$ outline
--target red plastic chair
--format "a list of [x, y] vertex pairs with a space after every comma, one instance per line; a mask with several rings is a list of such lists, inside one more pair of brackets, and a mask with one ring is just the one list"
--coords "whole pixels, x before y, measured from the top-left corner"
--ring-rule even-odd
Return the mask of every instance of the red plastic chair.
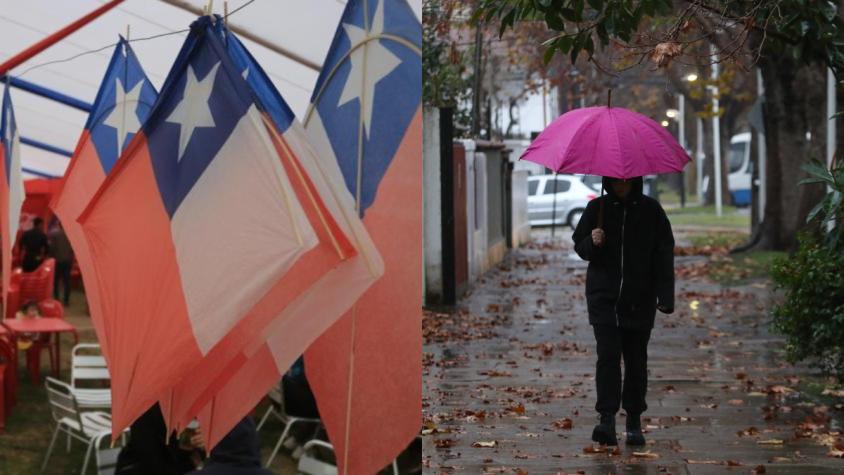
[[[40, 384], [41, 353], [45, 348], [49, 352], [51, 372], [58, 378], [58, 358], [61, 356], [54, 352], [55, 343], [52, 338], [59, 338], [59, 335], [43, 334], [33, 342], [32, 346], [26, 350], [26, 354], [27, 366], [30, 373], [30, 377], [33, 384]], [[63, 308], [60, 302], [51, 298], [38, 302], [37, 305], [42, 318], [64, 318]]]
[[22, 271], [19, 267], [14, 269], [11, 275], [10, 282], [9, 291], [7, 295], [8, 300], [8, 304], [6, 307], [6, 318], [15, 318], [15, 315], [20, 306], [20, 279], [22, 275]]
[[19, 286], [19, 301], [23, 303], [31, 301], [40, 302], [52, 298], [55, 268], [55, 261], [52, 257], [44, 260], [41, 264], [35, 271], [21, 274]]
[[0, 432], [5, 428], [5, 416], [9, 414], [16, 401], [17, 381], [15, 349], [10, 340], [4, 337], [0, 337]]

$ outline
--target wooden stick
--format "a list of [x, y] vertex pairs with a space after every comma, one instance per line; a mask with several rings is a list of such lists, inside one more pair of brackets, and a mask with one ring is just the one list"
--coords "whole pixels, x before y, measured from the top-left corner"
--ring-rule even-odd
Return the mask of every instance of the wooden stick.
[[607, 96], [607, 107], [609, 108], [613, 107], [611, 105], [612, 89], [608, 89]]

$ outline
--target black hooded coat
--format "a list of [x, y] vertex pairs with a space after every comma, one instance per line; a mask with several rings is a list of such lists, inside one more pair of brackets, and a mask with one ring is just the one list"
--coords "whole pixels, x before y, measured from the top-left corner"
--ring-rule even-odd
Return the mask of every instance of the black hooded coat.
[[190, 473], [192, 474], [203, 475], [272, 475], [272, 472], [261, 465], [259, 439], [255, 424], [252, 418], [247, 416], [238, 423], [211, 451], [210, 455], [206, 460], [202, 469]]
[[[613, 193], [609, 180], [605, 177], [602, 182], [607, 194], [589, 202], [573, 235], [576, 253], [583, 259], [589, 261], [586, 283], [586, 292], [589, 320], [591, 325], [613, 325], [629, 328], [653, 328], [657, 305], [672, 311], [674, 306], [674, 277], [673, 256], [674, 240], [670, 224], [664, 211], [657, 201], [642, 194], [643, 178], [633, 178], [633, 187], [626, 200], [622, 200]], [[606, 242], [600, 247], [594, 245], [591, 234], [598, 225], [601, 202], [603, 202], [603, 227]]]

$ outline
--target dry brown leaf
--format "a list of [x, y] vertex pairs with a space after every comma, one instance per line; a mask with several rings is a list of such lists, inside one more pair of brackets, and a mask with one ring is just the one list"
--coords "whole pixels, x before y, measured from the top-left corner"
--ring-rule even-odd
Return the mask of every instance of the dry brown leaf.
[[583, 452], [587, 454], [591, 454], [606, 453], [608, 449], [607, 448], [606, 446], [588, 446], [583, 449]]
[[651, 54], [651, 59], [660, 67], [667, 66], [671, 59], [681, 53], [681, 48], [679, 44], [674, 42], [664, 42], [656, 45]]
[[647, 451], [643, 452], [633, 452], [633, 456], [638, 458], [642, 458], [653, 459], [659, 458], [659, 454], [654, 453], [650, 451]]
[[456, 445], [456, 440], [452, 439], [435, 439], [434, 444], [436, 448], [441, 449], [450, 448]]
[[573, 422], [570, 418], [565, 418], [560, 420], [554, 421], [553, 426], [558, 429], [570, 430], [573, 426]]
[[492, 448], [497, 446], [497, 441], [493, 440], [494, 441], [477, 441], [473, 443], [472, 442], [472, 447], [479, 448]]

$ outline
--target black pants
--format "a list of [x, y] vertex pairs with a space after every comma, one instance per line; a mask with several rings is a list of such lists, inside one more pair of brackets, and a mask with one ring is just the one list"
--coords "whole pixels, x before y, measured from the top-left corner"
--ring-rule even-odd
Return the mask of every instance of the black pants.
[[61, 284], [63, 288], [63, 304], [68, 306], [69, 302], [71, 279], [72, 262], [57, 262], [54, 277], [54, 287], [53, 296], [57, 301], [59, 298], [59, 284]]
[[[647, 409], [645, 397], [647, 390], [647, 347], [651, 332], [651, 328], [633, 329], [620, 328], [613, 325], [594, 325], [593, 328], [597, 344], [596, 382], [598, 397], [595, 408], [600, 413], [616, 414], [621, 406], [628, 414], [639, 415]], [[621, 361], [623, 358], [625, 370], [622, 389]]]

